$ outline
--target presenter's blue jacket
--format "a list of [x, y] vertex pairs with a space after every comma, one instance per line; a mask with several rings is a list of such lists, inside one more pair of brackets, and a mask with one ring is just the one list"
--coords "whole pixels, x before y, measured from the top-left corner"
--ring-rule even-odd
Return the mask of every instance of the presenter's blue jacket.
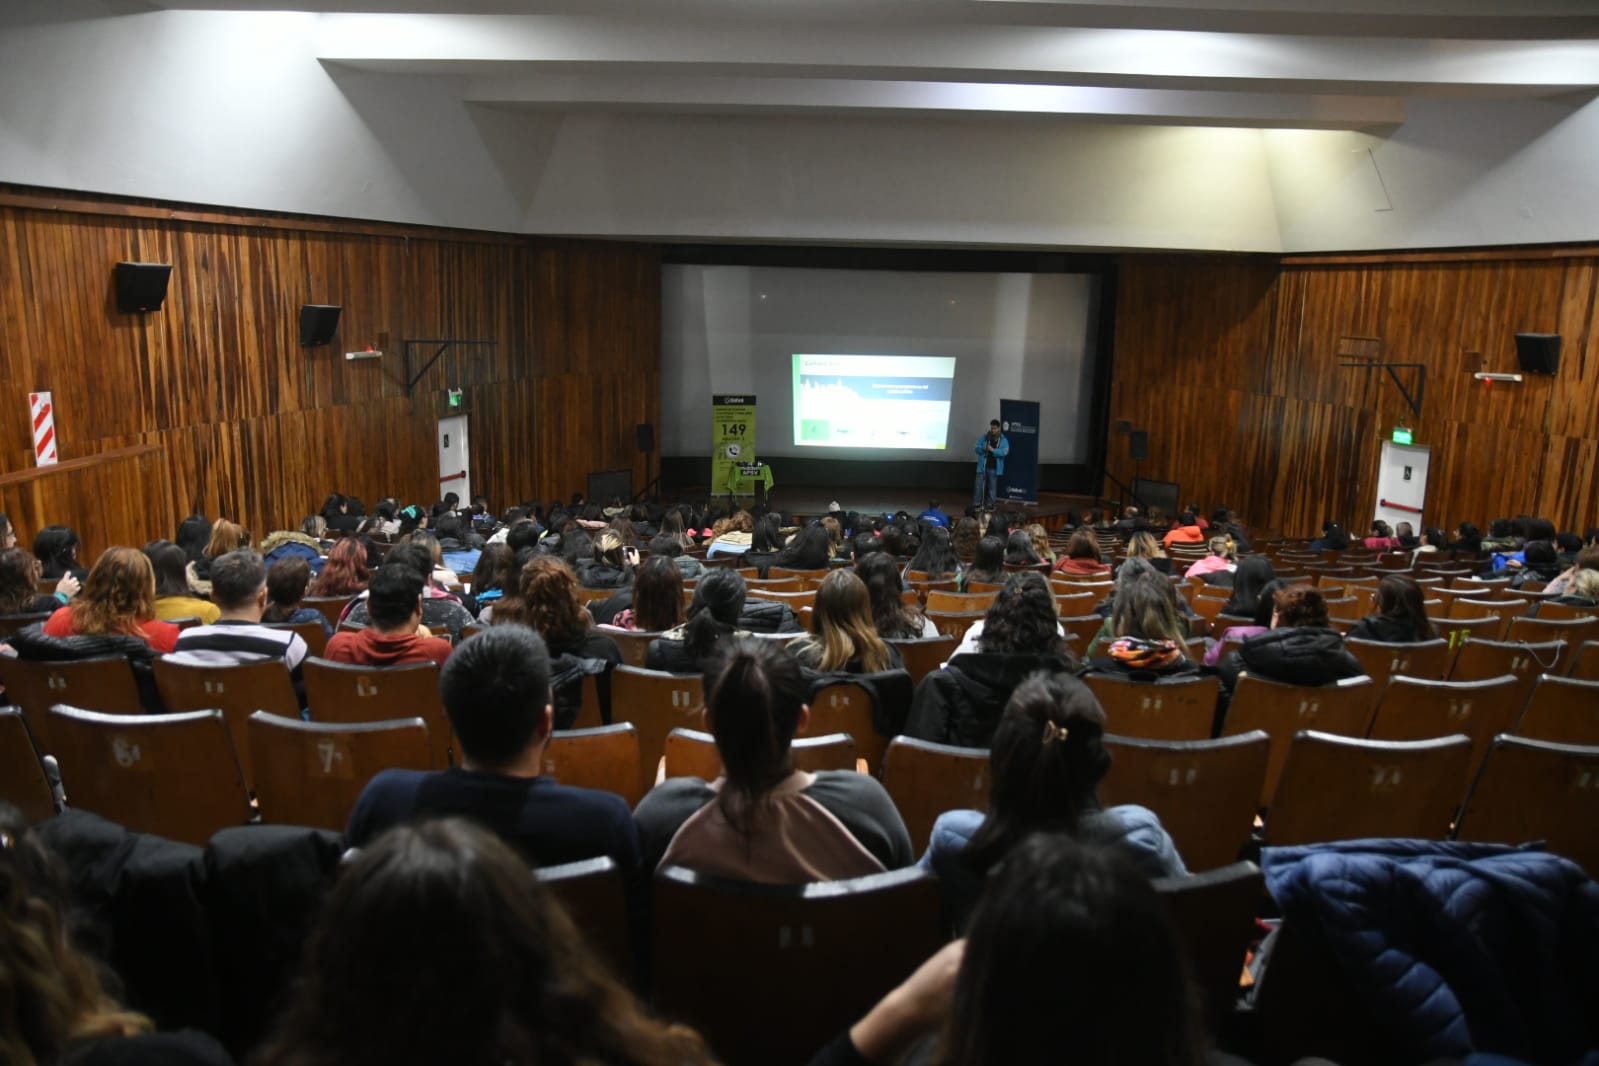
[[[995, 475], [1004, 476], [1004, 457], [1008, 454], [1009, 448], [1008, 438], [1002, 435], [995, 450]], [[977, 472], [985, 472], [988, 456], [985, 446], [988, 440], [988, 434], [984, 433], [975, 443], [974, 450], [977, 456]]]

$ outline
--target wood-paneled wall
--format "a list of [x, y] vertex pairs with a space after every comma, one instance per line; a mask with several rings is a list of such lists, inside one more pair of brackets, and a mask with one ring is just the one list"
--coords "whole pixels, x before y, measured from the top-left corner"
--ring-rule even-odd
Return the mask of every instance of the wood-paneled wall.
[[[256, 534], [295, 526], [332, 491], [429, 503], [439, 496], [434, 428], [448, 388], [465, 389], [475, 488], [499, 508], [528, 497], [564, 497], [583, 488], [591, 471], [631, 468], [641, 488], [646, 465], [635, 444], [634, 425], [659, 422], [659, 254], [653, 246], [571, 242], [327, 220], [237, 214], [0, 186], [0, 474], [27, 469], [33, 463], [26, 393], [51, 390], [63, 461], [137, 444], [158, 445], [163, 476], [150, 478], [147, 537], [166, 535], [191, 511], [241, 520]], [[143, 316], [116, 313], [111, 269], [118, 260], [166, 262], [174, 267], [165, 305]], [[451, 348], [407, 396], [405, 338], [485, 340], [494, 344]], [[297, 340], [302, 303], [338, 304], [344, 309], [333, 346], [302, 349]], [[96, 512], [90, 501], [65, 497], [54, 521], [85, 525]], [[343, 352], [381, 343], [382, 360], [345, 361]], [[418, 345], [413, 359], [419, 367], [437, 346]], [[0, 511], [14, 502], [0, 489]], [[91, 555], [108, 545], [87, 541]]]
[[[1599, 445], [1599, 343], [1595, 336], [1595, 307], [1599, 292], [1599, 247], [1346, 257], [1217, 257], [1129, 256], [1120, 261], [1111, 416], [1150, 430], [1150, 457], [1141, 464], [1143, 476], [1179, 482], [1184, 500], [1232, 506], [1258, 525], [1310, 535], [1329, 517], [1365, 527], [1374, 512], [1380, 446], [1402, 416], [1412, 424], [1417, 442], [1432, 447], [1426, 521], [1444, 526], [1530, 512], [1580, 531], [1599, 522], [1594, 462]], [[1563, 338], [1559, 374], [1485, 386], [1471, 376], [1478, 370], [1517, 372], [1516, 332], [1559, 333]], [[1385, 372], [1342, 368], [1350, 355], [1426, 365], [1422, 414], [1416, 419]], [[1111, 433], [1108, 469], [1127, 481], [1134, 470], [1125, 436]]]

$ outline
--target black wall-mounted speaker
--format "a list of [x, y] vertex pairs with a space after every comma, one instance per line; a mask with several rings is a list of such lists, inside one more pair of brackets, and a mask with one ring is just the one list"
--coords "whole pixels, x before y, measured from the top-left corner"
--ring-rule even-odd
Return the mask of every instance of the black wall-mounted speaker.
[[300, 344], [305, 347], [325, 345], [331, 342], [336, 332], [341, 312], [341, 306], [302, 304], [300, 320]]
[[655, 444], [653, 423], [636, 424], [636, 434], [638, 450], [646, 454], [653, 453]]
[[119, 313], [137, 313], [159, 309], [164, 302], [172, 268], [170, 264], [126, 262], [117, 262], [114, 269], [114, 284], [116, 304]]
[[1515, 337], [1518, 359], [1523, 372], [1553, 375], [1558, 371], [1561, 336], [1554, 334], [1517, 333]]
[[1130, 435], [1130, 454], [1133, 459], [1144, 459], [1148, 457], [1148, 450], [1149, 436], [1147, 430], [1134, 430]]

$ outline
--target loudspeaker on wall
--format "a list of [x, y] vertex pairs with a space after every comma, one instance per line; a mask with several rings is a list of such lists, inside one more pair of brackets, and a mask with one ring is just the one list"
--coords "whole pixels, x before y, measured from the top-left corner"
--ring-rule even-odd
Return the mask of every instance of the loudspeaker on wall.
[[336, 332], [342, 307], [335, 305], [319, 305], [307, 304], [302, 306], [300, 320], [300, 344], [306, 347], [324, 345], [330, 343]]
[[1148, 430], [1134, 430], [1130, 435], [1130, 450], [1132, 459], [1143, 459], [1148, 457]]
[[1518, 333], [1515, 337], [1518, 359], [1523, 372], [1554, 375], [1558, 370], [1561, 336], [1553, 334]]
[[640, 451], [647, 454], [653, 452], [655, 444], [654, 439], [654, 424], [644, 423], [636, 425], [637, 446]]
[[128, 262], [117, 262], [114, 269], [114, 287], [117, 310], [121, 313], [137, 313], [159, 309], [164, 301], [172, 268], [170, 264]]

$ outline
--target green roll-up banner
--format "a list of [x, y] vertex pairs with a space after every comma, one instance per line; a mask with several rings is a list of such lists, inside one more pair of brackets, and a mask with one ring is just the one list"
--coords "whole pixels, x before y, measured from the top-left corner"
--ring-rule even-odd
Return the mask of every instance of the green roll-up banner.
[[756, 396], [747, 395], [713, 395], [713, 448], [710, 483], [712, 495], [727, 493], [731, 474], [736, 464], [755, 462]]

